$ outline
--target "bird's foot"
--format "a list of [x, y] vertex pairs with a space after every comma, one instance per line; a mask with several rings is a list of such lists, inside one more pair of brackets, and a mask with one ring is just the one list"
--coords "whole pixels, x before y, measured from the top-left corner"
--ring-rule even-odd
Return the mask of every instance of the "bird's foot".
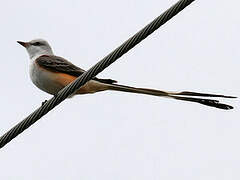
[[42, 106], [48, 101], [46, 100], [42, 102]]

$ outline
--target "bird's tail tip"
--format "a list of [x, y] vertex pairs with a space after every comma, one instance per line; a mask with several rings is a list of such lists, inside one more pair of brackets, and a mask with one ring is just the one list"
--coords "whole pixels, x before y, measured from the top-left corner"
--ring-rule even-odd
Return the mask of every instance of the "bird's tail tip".
[[219, 101], [215, 100], [207, 100], [199, 103], [205, 105], [210, 106], [221, 109], [228, 110], [234, 109], [234, 107], [227, 104], [220, 103]]
[[197, 98], [188, 97], [176, 96], [170, 96], [173, 97], [175, 99], [180, 100], [194, 102], [202, 104], [207, 106], [214, 107], [219, 109], [230, 110], [234, 108], [234, 107], [227, 104], [220, 103], [218, 100], [207, 99]]

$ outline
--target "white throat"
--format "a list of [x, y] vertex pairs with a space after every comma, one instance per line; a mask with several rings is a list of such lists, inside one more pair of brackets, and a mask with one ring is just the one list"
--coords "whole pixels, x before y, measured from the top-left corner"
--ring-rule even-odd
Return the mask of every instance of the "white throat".
[[29, 53], [30, 58], [31, 60], [35, 60], [39, 57], [43, 55], [54, 55], [52, 51], [48, 52], [50, 51], [42, 51], [40, 52], [39, 52], [31, 54]]

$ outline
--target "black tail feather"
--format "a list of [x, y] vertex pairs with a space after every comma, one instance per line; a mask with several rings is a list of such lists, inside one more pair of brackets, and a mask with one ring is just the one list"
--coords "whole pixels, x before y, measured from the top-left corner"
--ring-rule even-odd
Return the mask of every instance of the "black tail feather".
[[195, 102], [205, 105], [221, 109], [229, 110], [234, 108], [233, 107], [229, 105], [220, 103], [219, 102], [218, 100], [207, 99], [195, 98], [188, 97], [174, 96], [170, 96], [174, 98], [174, 99], [186, 101]]
[[94, 80], [97, 80], [99, 82], [109, 84], [113, 84], [118, 82], [116, 80], [108, 79], [104, 79], [94, 78]]
[[215, 94], [201, 93], [186, 91], [184, 91], [182, 92], [174, 94], [177, 95], [189, 96], [193, 96], [208, 97], [215, 97], [230, 98], [237, 98], [233, 96], [228, 96]]

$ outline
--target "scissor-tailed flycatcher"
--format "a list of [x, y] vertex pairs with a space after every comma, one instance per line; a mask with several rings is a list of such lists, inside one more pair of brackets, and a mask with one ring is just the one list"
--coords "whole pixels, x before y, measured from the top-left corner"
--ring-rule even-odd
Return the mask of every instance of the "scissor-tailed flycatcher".
[[[30, 76], [32, 81], [37, 87], [46, 92], [50, 94], [55, 95], [63, 88], [85, 72], [84, 70], [74, 65], [65, 59], [61, 57], [54, 55], [52, 49], [47, 41], [40, 39], [36, 39], [29, 42], [16, 41], [20, 44], [25, 47], [29, 55], [31, 60], [30, 65]], [[185, 91], [177, 93], [173, 92], [169, 92], [151, 89], [142, 88], [138, 88], [116, 84], [117, 81], [110, 79], [100, 79], [96, 77], [89, 81], [76, 92], [76, 94], [82, 94], [93, 93], [101, 91], [110, 90], [127, 92], [145, 94], [164, 97], [172, 98], [173, 99], [186, 101], [195, 102], [205, 105], [214, 107], [222, 109], [231, 109], [234, 107], [224, 104], [218, 102], [220, 101], [209, 99], [195, 98], [189, 96], [215, 97], [230, 98], [234, 98], [235, 97], [214, 94], [210, 94], [200, 93]]]

